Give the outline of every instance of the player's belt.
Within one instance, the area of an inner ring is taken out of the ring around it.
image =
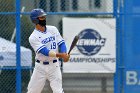
[[[42,62],[43,63],[44,65],[48,65],[50,63],[48,62]],[[41,60],[40,62],[40,60],[36,60],[37,63],[41,63]],[[53,60],[53,63],[56,63],[57,61],[58,60]]]

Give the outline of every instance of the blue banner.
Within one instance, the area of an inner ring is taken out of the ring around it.
[[[124,38],[123,36],[124,40],[123,42],[124,50],[124,55],[123,60],[125,68],[124,71],[124,83],[123,81],[124,87],[124,93],[140,93],[140,30],[139,32],[140,28],[140,14],[136,14],[136,13],[140,13],[140,0],[125,0],[124,5],[124,25],[123,23],[124,29]]]

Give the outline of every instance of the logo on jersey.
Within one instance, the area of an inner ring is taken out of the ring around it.
[[[97,54],[105,44],[106,38],[102,38],[101,36],[96,30],[92,29],[86,29],[82,31],[79,33],[79,40],[77,44],[77,47],[80,52],[85,55],[89,56]]]
[[[47,43],[55,40],[55,36],[50,37],[46,38],[42,41],[42,44],[46,44]]]

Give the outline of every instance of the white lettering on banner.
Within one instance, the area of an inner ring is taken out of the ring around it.
[[[138,77],[138,73],[135,71],[127,71],[126,74],[126,84],[129,85],[140,85],[140,79]]]
[[[101,40],[97,39],[98,40],[94,39],[81,39],[78,41],[78,45],[80,45],[84,46],[82,45],[86,46],[84,45],[91,46],[91,45],[94,46],[92,45],[96,46],[97,45],[104,46],[105,42],[105,39],[99,39]]]

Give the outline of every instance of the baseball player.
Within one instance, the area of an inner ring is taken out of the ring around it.
[[[58,58],[62,58],[66,63],[68,61],[70,56],[67,53],[67,51],[64,39],[61,36],[58,30],[55,26],[52,26],[46,25],[46,13],[41,9],[33,9],[31,12],[31,13],[30,17],[32,21],[35,25],[35,29],[34,30],[30,36],[29,38],[29,42],[32,47],[34,50],[36,54],[35,61],[36,59],[35,66],[35,67],[32,75],[28,85],[28,92],[26,93],[41,93],[42,90],[45,84],[45,83],[47,79],[50,83],[51,88],[53,92],[54,93],[64,93],[62,86],[62,77],[59,65]],[[59,49],[59,53],[58,51]]]

